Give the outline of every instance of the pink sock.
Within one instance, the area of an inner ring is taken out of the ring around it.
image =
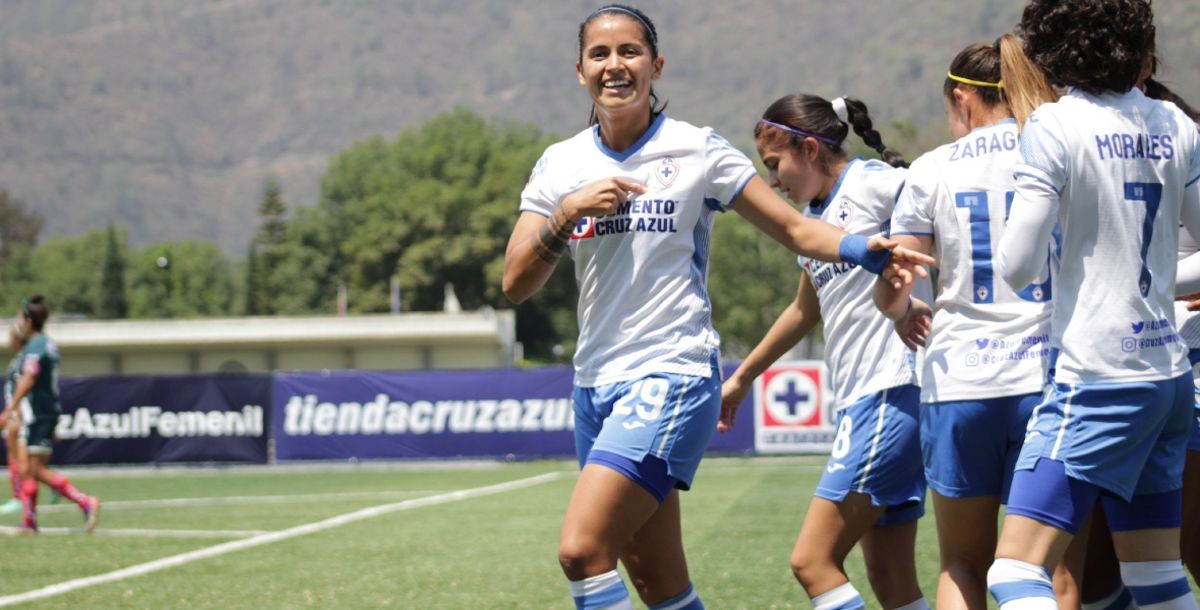
[[[21,480],[18,468],[15,462],[10,461],[8,464],[8,468],[10,477],[10,481],[12,489],[13,497],[19,499],[21,494]]]
[[[49,482],[49,486],[63,496],[80,506],[85,508],[89,497],[73,486],[65,476],[58,474]]]
[[[21,492],[20,499],[23,505],[24,519],[24,526],[29,527],[36,528],[36,512],[38,489],[38,484],[36,480],[31,479],[27,480],[23,480],[21,484]]]

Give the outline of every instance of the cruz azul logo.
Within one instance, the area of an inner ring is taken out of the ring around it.
[[[659,165],[655,171],[656,177],[663,187],[668,187],[673,183],[680,170],[680,166],[670,157],[666,157]]]
[[[594,237],[595,233],[595,222],[593,217],[583,217],[578,222],[571,235],[571,239],[585,239]]]
[[[756,450],[765,453],[774,453],[798,451],[825,451],[830,447],[836,432],[826,398],[824,363],[814,362],[778,363],[766,371],[755,383],[754,399]]]

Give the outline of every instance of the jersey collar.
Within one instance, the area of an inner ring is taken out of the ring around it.
[[[827,204],[835,199],[845,178],[853,166],[858,162],[862,161],[862,157],[855,157],[848,161],[837,179],[829,195],[823,200],[813,200],[810,204],[810,208],[815,212],[819,213],[823,212]]]
[[[592,130],[594,142],[599,150],[607,156],[619,162],[623,162],[641,150],[641,149],[658,131],[665,119],[665,115],[660,113],[656,115],[644,134],[632,145],[627,150],[620,152],[614,151],[606,146],[602,141],[599,134],[599,124],[595,125]]]

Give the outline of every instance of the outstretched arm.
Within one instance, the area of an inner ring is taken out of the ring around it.
[[[933,264],[934,260],[930,256],[902,248],[897,248],[894,242],[880,236],[869,237],[851,235],[825,222],[802,215],[789,205],[759,177],[755,176],[748,182],[732,208],[765,233],[798,254],[828,262],[851,262],[878,274],[887,263],[896,264],[922,277],[928,276],[922,265]]]

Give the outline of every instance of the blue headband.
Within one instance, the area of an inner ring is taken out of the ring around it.
[[[810,137],[834,147],[840,146],[841,142],[818,133],[799,129],[782,124],[776,123],[766,119],[762,119],[760,123],[780,129],[786,132],[804,137]]]
[[[593,18],[603,13],[617,12],[632,17],[642,25],[650,42],[653,47],[657,48],[657,38],[654,30],[648,22],[640,15],[636,12],[625,7],[617,5],[609,5],[600,8],[593,12],[585,21],[589,21]]]

